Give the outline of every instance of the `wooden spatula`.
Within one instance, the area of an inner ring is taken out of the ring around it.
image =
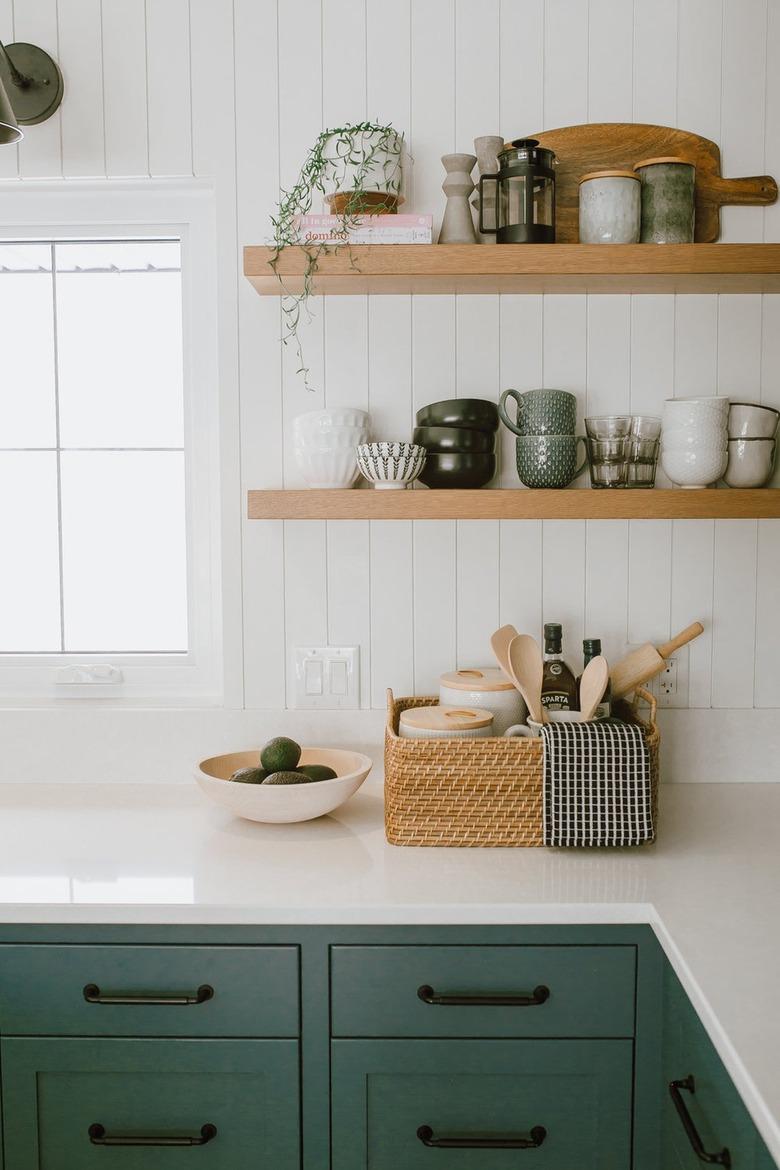
[[[534,638],[528,635],[516,635],[509,644],[509,660],[515,684],[524,698],[531,718],[539,723],[544,722],[541,695],[543,676],[543,661],[539,647]]]
[[[602,656],[595,656],[588,663],[583,672],[580,682],[580,716],[582,722],[592,719],[606,690],[609,679],[609,667],[606,658]]]
[[[665,669],[666,661],[677,649],[690,642],[703,633],[703,625],[696,621],[668,642],[656,648],[650,643],[641,646],[612,667],[610,675],[612,686],[612,694],[614,698],[619,698],[631,692],[660,673]]]
[[[509,660],[509,646],[512,640],[519,635],[514,625],[508,624],[498,629],[490,638],[491,646],[499,665],[508,678],[513,682],[515,681],[513,677]]]

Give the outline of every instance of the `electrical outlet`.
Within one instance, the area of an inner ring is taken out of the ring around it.
[[[659,708],[689,708],[689,646],[686,645],[675,651],[673,655],[667,659],[665,669],[644,685],[644,689],[648,690],[656,699]],[[637,644],[629,644],[626,652],[630,652],[639,648]]]
[[[353,709],[359,706],[360,685],[359,680],[359,647],[306,647],[295,647],[293,654],[293,665],[295,681],[295,707],[303,709]]]

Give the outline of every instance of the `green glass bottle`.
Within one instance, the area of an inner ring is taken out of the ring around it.
[[[593,658],[602,654],[601,639],[583,639],[583,670]],[[606,691],[593,716],[594,720],[609,718],[611,714],[611,684],[608,679]],[[579,694],[582,674],[577,678],[577,706],[580,707]]]

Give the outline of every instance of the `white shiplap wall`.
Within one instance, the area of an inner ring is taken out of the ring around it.
[[[385,690],[430,692],[440,670],[487,660],[487,635],[506,620],[537,633],[544,618],[562,620],[573,657],[583,634],[602,635],[608,655],[621,652],[627,640],[661,639],[698,616],[708,631],[691,649],[690,700],[693,707],[780,707],[780,522],[522,522],[318,523],[242,522],[245,489],[298,483],[290,446],[290,420],[302,410],[344,403],[370,409],[377,437],[407,437],[419,405],[451,394],[497,397],[504,387],[562,386],[578,392],[582,411],[659,410],[664,396],[717,390],[780,405],[780,297],[566,296],[350,296],[323,301],[301,333],[317,393],[308,394],[296,374],[294,354],[282,347],[279,303],[256,295],[240,275],[240,244],[264,240],[280,183],[289,186],[307,147],[323,125],[371,115],[406,130],[414,162],[410,208],[442,213],[440,154],[469,149],[476,134],[499,133],[507,137],[588,120],[637,120],[680,125],[721,142],[725,174],[780,173],[780,0],[396,0],[44,0],[0,0],[0,39],[36,41],[55,53],[65,73],[68,97],[54,120],[31,129],[21,147],[0,150],[0,178],[11,181],[45,177],[214,176],[219,209],[221,375],[234,406],[222,443],[226,484],[225,531],[236,558],[226,577],[231,646],[244,649],[243,701],[248,708],[280,708],[291,702],[290,649],[298,643],[340,642],[362,647],[362,706],[383,707]],[[780,209],[728,209],[723,217],[723,240],[780,240]],[[515,485],[510,436],[503,436],[500,483]],[[243,702],[240,686],[227,697],[233,706]]]

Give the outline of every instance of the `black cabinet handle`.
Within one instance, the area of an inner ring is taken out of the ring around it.
[[[680,1091],[685,1090],[693,1094],[695,1093],[695,1080],[693,1075],[689,1075],[683,1079],[672,1081],[669,1086],[669,1092],[692,1148],[696,1155],[702,1162],[721,1165],[727,1168],[731,1167],[731,1158],[729,1150],[725,1147],[718,1152],[710,1153],[705,1150],[702,1141]]]
[[[528,1149],[541,1147],[547,1135],[546,1129],[541,1126],[533,1126],[528,1136],[482,1137],[435,1137],[430,1126],[424,1125],[418,1128],[417,1137],[426,1147],[450,1149]]]
[[[549,988],[543,985],[537,986],[530,994],[510,995],[448,995],[436,994],[433,988],[428,985],[423,985],[418,988],[417,993],[418,998],[427,1004],[450,1006],[517,1006],[522,1007],[543,1005],[550,996]]]
[[[100,988],[92,982],[83,988],[84,999],[90,1004],[113,1005],[146,1005],[181,1006],[201,1004],[213,998],[215,993],[212,986],[205,984],[200,986],[194,995],[172,995],[166,996],[144,995],[113,995],[101,993]]]
[[[199,1135],[135,1135],[107,1134],[105,1129],[100,1123],[93,1123],[88,1130],[89,1141],[95,1145],[116,1147],[121,1146],[189,1147],[203,1146],[217,1136],[217,1128],[213,1124],[207,1123],[202,1126]]]

